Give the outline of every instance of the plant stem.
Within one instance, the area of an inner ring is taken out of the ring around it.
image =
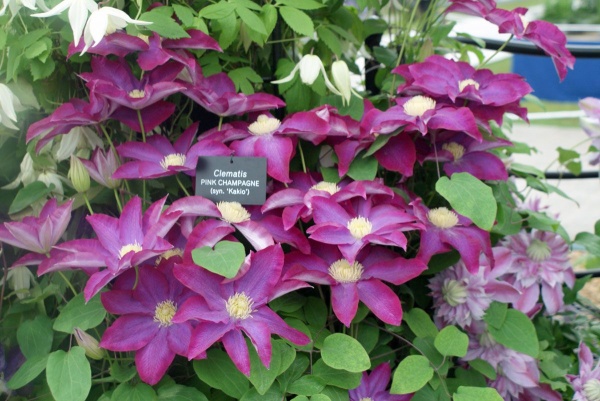
[[[116,202],[117,202],[117,204],[119,212],[122,212],[122,205],[119,197],[118,192],[116,188],[113,189],[113,190]]]
[[[75,296],[79,295],[78,294],[78,293],[70,281],[64,274],[62,271],[57,271],[57,272],[63,279],[74,295]]]
[[[300,141],[298,143],[299,154],[300,154],[303,171],[306,175],[307,171],[304,155],[302,147]]]
[[[82,193],[83,198],[90,214],[93,215],[94,213],[88,198],[85,193]]]
[[[188,192],[183,184],[180,179],[178,175],[175,175],[176,179],[181,189],[182,189],[186,196],[190,197],[190,193]]]
[[[477,67],[478,69],[482,68],[487,64],[499,53],[504,49],[513,38],[514,36],[512,33],[511,35],[499,48],[482,63]]]

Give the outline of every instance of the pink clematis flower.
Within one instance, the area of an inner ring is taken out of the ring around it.
[[[508,178],[508,173],[505,165],[501,159],[492,153],[486,151],[498,147],[509,146],[511,142],[501,139],[495,138],[491,141],[486,140],[479,142],[470,137],[465,134],[447,131],[436,134],[436,143],[429,146],[433,147],[423,159],[425,161],[444,162],[443,167],[444,172],[449,176],[455,173],[462,172],[467,172],[481,180],[499,180],[506,181]]]
[[[32,252],[22,257],[13,264],[13,267],[38,264],[45,260],[53,247],[64,233],[70,220],[71,216],[72,200],[66,202],[58,207],[56,199],[52,198],[45,203],[38,217],[28,216],[23,218],[22,221],[6,222],[0,225],[0,241],[13,246]]]
[[[188,63],[189,77],[184,81],[185,87],[183,93],[204,108],[209,111],[221,117],[236,115],[240,115],[245,113],[262,111],[282,107],[286,104],[278,97],[265,93],[257,93],[248,95],[241,93],[237,93],[233,81],[228,77],[226,73],[220,73],[206,77],[202,74],[200,66],[196,60],[192,60]]]
[[[159,134],[148,137],[146,143],[134,142],[128,142],[120,145],[117,149],[121,157],[136,160],[125,163],[114,172],[113,178],[120,179],[151,179],[173,175],[182,172],[194,177],[199,156],[227,156],[232,152],[226,145],[212,140],[202,140],[192,145],[199,123],[196,122],[186,129],[173,144],[166,138]]]
[[[588,401],[596,399],[600,393],[600,363],[596,363],[594,367],[594,356],[588,346],[584,343],[580,343],[578,352],[579,366],[579,370],[578,375],[568,374],[566,377],[571,384],[575,393],[572,399],[574,401]]]
[[[150,47],[147,42],[137,36],[130,35],[124,32],[114,32],[114,33],[104,36],[102,40],[94,46],[88,48],[87,53],[105,56],[113,54],[121,58],[133,52],[146,50]],[[67,57],[71,58],[74,54],[82,52],[86,46],[85,42],[81,41],[76,46],[74,42],[69,45]]]
[[[520,39],[527,39],[533,43],[551,57],[561,81],[563,80],[567,72],[567,67],[573,69],[575,59],[566,47],[567,41],[563,32],[554,24],[542,20],[528,21],[525,16],[527,8],[519,7],[512,10],[498,9],[494,0],[450,0],[451,4],[445,12],[461,12],[482,17],[498,26],[500,33],[509,33]]]
[[[86,218],[96,233],[98,239],[79,239],[66,242],[55,247],[57,251],[50,259],[41,264],[37,274],[42,274],[53,271],[75,268],[96,269],[87,282],[84,291],[86,301],[90,299],[112,280],[130,268],[138,265],[151,258],[155,257],[174,247],[163,238],[177,221],[182,212],[175,211],[161,212],[167,197],[153,203],[142,215],[141,198],[135,197],[125,205],[119,218],[98,214],[91,215]],[[102,271],[98,269],[102,267],[108,267]]]
[[[27,132],[26,139],[29,142],[36,138],[39,138],[36,148],[38,152],[49,142],[56,136],[70,132],[72,128],[83,126],[98,124],[113,117],[116,109],[117,105],[100,96],[90,93],[90,102],[88,103],[79,99],[72,99],[68,102],[61,105],[49,116],[30,125]]]
[[[508,272],[506,279],[512,282],[522,293],[519,299],[515,300],[514,307],[525,313],[532,313],[535,309],[541,293],[544,306],[549,314],[555,314],[564,306],[563,297],[563,285],[566,284],[569,288],[573,287],[575,279],[574,272],[568,258],[568,245],[558,234],[545,231],[533,230],[529,233],[525,231],[509,237],[503,241],[503,245],[510,249],[514,253],[515,259],[513,266]]]
[[[100,344],[102,348],[118,352],[135,351],[135,364],[141,379],[151,385],[158,383],[166,372],[176,355],[186,356],[193,328],[192,322],[173,322],[173,317],[179,308],[193,293],[176,280],[172,271],[172,264],[166,262],[157,268],[147,264],[140,268],[138,281],[133,290],[136,275],[131,271],[118,278],[112,290],[101,294],[101,300],[104,307],[111,314],[120,315],[104,333]]]
[[[361,301],[383,322],[394,325],[400,325],[402,318],[402,309],[399,297],[383,281],[389,282],[395,285],[400,285],[420,275],[428,267],[419,259],[404,259],[391,250],[381,247],[371,247],[363,249],[352,262],[345,258],[336,246],[313,243],[312,249],[318,249],[318,255],[314,253],[306,255],[296,251],[286,255],[285,272],[284,279],[291,279],[331,286],[331,303],[335,314],[342,323],[349,327]]]
[[[360,386],[349,391],[349,397],[350,401],[363,401],[367,400],[378,401],[410,401],[413,395],[412,394],[402,395],[391,395],[386,389],[389,383],[391,376],[391,368],[388,362],[381,364],[371,371],[371,373],[363,372]]]
[[[435,311],[435,320],[439,327],[444,327],[448,325],[457,325],[465,329],[475,321],[481,321],[492,301],[509,303],[518,298],[520,292],[510,284],[498,279],[510,269],[513,260],[511,252],[507,249],[502,247],[493,248],[495,263],[493,270],[485,258],[481,258],[482,264],[476,273],[469,272],[463,262],[459,261],[456,265],[443,271],[430,279],[429,288],[431,289]]]
[[[103,186],[112,189],[117,188],[121,185],[121,180],[111,178],[114,173],[120,165],[120,163],[114,151],[110,150],[107,152],[100,148],[96,148],[92,154],[91,160],[80,159],[90,175],[94,180]]]
[[[412,202],[416,216],[427,225],[421,232],[421,236],[418,256],[427,263],[433,255],[450,251],[454,248],[458,251],[468,271],[472,273],[478,273],[480,265],[480,255],[483,254],[493,268],[493,260],[494,262],[489,233],[473,225],[470,220],[444,207],[436,208],[430,210],[418,200]]]
[[[176,278],[199,295],[189,299],[179,308],[172,321],[176,323],[190,320],[199,321],[193,332],[187,358],[197,358],[216,342],[220,341],[238,369],[246,375],[250,375],[250,360],[246,342],[243,334],[249,337],[257,352],[261,363],[268,368],[271,360],[271,335],[276,334],[298,345],[306,345],[311,341],[306,335],[287,325],[284,320],[269,308],[266,304],[273,299],[274,291],[280,279],[284,258],[283,251],[278,244],[249,255],[242,269],[243,274],[234,280],[224,282],[223,278],[193,265],[176,265],[174,271]]]
[[[370,243],[375,244],[397,246],[405,249],[408,240],[402,232],[422,227],[415,217],[404,209],[394,204],[374,204],[372,197],[366,199],[356,198],[352,203],[347,202],[342,205],[329,198],[323,197],[314,197],[312,201],[314,225],[307,229],[311,239],[318,242],[337,245],[345,259],[350,263],[354,263],[357,254],[363,247]]]

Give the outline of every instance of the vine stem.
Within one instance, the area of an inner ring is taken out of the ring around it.
[[[182,189],[186,196],[190,197],[190,193],[188,192],[183,184],[180,179],[178,175],[175,175],[176,179],[181,189]]]
[[[74,295],[75,296],[79,295],[78,294],[78,293],[70,281],[64,274],[62,271],[57,271],[57,272],[63,279]]]
[[[93,215],[94,213],[88,198],[85,193],[82,193],[83,198],[90,214]]]
[[[307,171],[304,155],[302,147],[300,142],[298,142],[298,147],[302,165],[303,171],[306,175]]]
[[[116,202],[117,202],[118,209],[121,214],[122,211],[122,205],[119,197],[118,192],[116,188],[113,189],[113,190]]]
[[[477,67],[478,69],[482,68],[487,64],[498,54],[503,51],[503,50],[514,37],[514,34],[511,34],[509,38],[491,55],[482,63]]]

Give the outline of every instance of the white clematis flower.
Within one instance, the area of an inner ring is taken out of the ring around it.
[[[318,56],[310,54],[306,54],[302,58],[287,77],[271,82],[277,85],[291,81],[295,76],[299,69],[301,81],[305,84],[312,85],[315,81],[321,72],[324,77],[326,86],[329,90],[337,95],[341,95],[337,88],[331,83],[325,71],[324,66],[321,60]]]
[[[331,71],[334,83],[339,92],[342,97],[344,105],[349,104],[352,93],[353,94],[361,99],[362,97],[352,89],[351,78],[349,69],[346,63],[342,60],[338,60],[333,62],[331,67]]]
[[[132,19],[124,11],[111,7],[102,7],[93,12],[90,16],[85,26],[84,37],[85,46],[81,54],[84,54],[91,46],[95,46],[107,35],[114,33],[116,30],[125,28],[127,24],[144,25],[149,25],[153,22],[141,21]]]
[[[13,18],[17,14],[20,9],[24,6],[32,10],[36,10],[36,0],[3,0],[2,8],[0,8],[0,16],[3,16],[6,12],[6,8],[10,8]]]
[[[22,110],[23,108],[19,100],[9,88],[9,87],[3,84],[0,84],[0,123],[8,128],[13,129],[17,129],[19,128],[13,123],[17,122],[16,112]]]
[[[55,149],[55,157],[58,162],[69,158],[79,149],[94,149],[97,147],[103,147],[103,140],[89,127],[75,127],[66,134],[61,136],[60,144],[59,144],[58,149]]]
[[[96,2],[92,0],[63,0],[63,1],[45,13],[32,14],[32,16],[42,18],[59,15],[60,14],[67,9],[69,9],[68,13],[69,21],[73,32],[74,44],[77,46],[82,35],[89,13],[93,13],[94,11],[98,10],[98,6]]]

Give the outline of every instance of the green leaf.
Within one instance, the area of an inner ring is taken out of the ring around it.
[[[222,19],[228,16],[233,13],[236,7],[232,4],[224,1],[220,2],[213,4],[209,5],[201,9],[198,14],[201,17],[208,19]]]
[[[33,59],[37,57],[47,50],[48,43],[42,40],[34,43],[25,50],[24,56],[28,59]]]
[[[324,301],[320,298],[314,297],[309,297],[306,302],[304,309],[304,313],[306,320],[307,324],[317,327],[322,327],[326,324],[328,312],[327,306]]]
[[[320,378],[323,382],[329,385],[345,389],[352,389],[358,387],[361,381],[362,373],[358,372],[349,372],[345,370],[337,369],[332,368],[325,364],[321,358],[312,366],[312,374],[316,377]]]
[[[514,309],[509,309],[506,314],[506,318],[503,323],[499,328],[489,325],[489,331],[493,338],[499,343],[507,347],[535,358],[539,355],[539,344],[535,328],[531,320],[523,313]]]
[[[376,177],[377,171],[379,165],[377,161],[374,156],[367,157],[363,157],[359,154],[352,162],[347,173],[348,176],[355,180],[367,180],[372,181]]]
[[[559,147],[556,149],[559,154],[559,155],[558,159],[561,164],[565,164],[569,161],[577,159],[580,157],[580,154],[576,151]]]
[[[256,14],[246,7],[238,6],[235,10],[237,14],[244,23],[251,29],[263,35],[267,35],[267,31],[263,22]]]
[[[234,13],[232,13],[224,17],[213,21],[213,25],[217,25],[219,29],[216,30],[220,31],[218,40],[220,45],[222,49],[226,49],[234,42],[237,37],[239,33],[239,26],[237,23],[237,19]]]
[[[157,396],[155,392],[152,387],[144,383],[138,383],[134,385],[127,383],[122,383],[115,389],[111,397],[111,401],[157,401]]]
[[[457,173],[452,175],[450,179],[447,177],[441,177],[437,182],[435,187],[437,192],[447,200],[455,211],[464,216],[472,220],[474,224],[483,229],[488,231],[492,229],[497,212],[497,204],[490,187],[468,173]]]
[[[255,388],[250,388],[239,401],[280,401],[285,398],[283,392],[274,386],[269,389],[265,394],[259,394]]]
[[[325,382],[320,378],[316,376],[312,375],[305,375],[290,384],[287,390],[288,393],[299,395],[311,396],[320,392],[325,388]]]
[[[158,401],[208,401],[208,398],[201,392],[197,389],[192,387],[182,385],[175,384],[171,385],[163,386],[158,389]]]
[[[339,37],[335,34],[331,30],[324,26],[320,26],[317,30],[318,37],[336,56],[340,57],[342,52],[342,44]]]
[[[390,68],[394,67],[396,63],[398,57],[397,53],[387,48],[381,47],[376,45],[373,49],[373,53],[376,60],[381,63]]]
[[[84,401],[87,397],[91,388],[91,370],[90,365],[83,348],[75,346],[68,352],[60,350],[54,352],[49,355],[46,367],[46,378],[52,395],[56,401]]]
[[[579,232],[574,239],[574,243],[581,245],[589,252],[593,255],[600,256],[600,236],[596,235],[586,232]]]
[[[335,333],[325,338],[323,346],[321,350],[321,355],[324,362],[329,366],[335,369],[340,369],[352,372],[362,372],[370,368],[371,364],[368,354],[359,342],[355,339],[347,335],[340,333]]]
[[[512,235],[516,234],[521,230],[522,224],[522,216],[513,208],[503,204],[498,204],[498,209],[496,219],[496,223],[491,232],[503,235]]]
[[[194,23],[194,14],[191,8],[182,6],[182,5],[177,4],[173,4],[172,6],[175,13],[178,19],[179,18],[185,27],[192,27]]]
[[[311,397],[310,401],[332,401],[330,397],[324,394],[316,394],[312,396]]]
[[[43,355],[28,359],[21,366],[14,374],[8,382],[7,387],[14,390],[18,389],[29,383],[41,374],[46,367],[49,355]]]
[[[53,326],[54,330],[72,334],[75,326],[83,330],[87,330],[95,327],[102,323],[106,315],[106,311],[103,306],[100,299],[100,293],[95,296],[86,303],[82,292],[68,302],[66,306],[62,309]]]
[[[543,178],[545,175],[543,171],[535,167],[518,163],[512,163],[511,162],[510,167],[511,172],[515,173],[522,176],[529,175],[533,175],[539,178]]]
[[[118,383],[126,382],[132,379],[137,373],[136,369],[134,365],[122,365],[116,362],[113,362],[110,367],[110,373],[111,377],[115,379]]]
[[[325,167],[321,167],[321,171],[323,178],[324,181],[333,183],[337,183],[339,182],[341,178],[339,176],[338,170],[336,167],[330,168]]]
[[[194,371],[200,379],[211,387],[218,389],[231,397],[238,399],[242,397],[249,389],[249,384],[248,380],[235,366],[227,354],[221,350],[215,349],[207,351],[207,359],[199,360],[194,360],[193,365]]]
[[[311,36],[314,32],[314,25],[312,19],[305,13],[301,11],[296,8],[289,6],[283,6],[279,8],[280,15],[283,19],[288,25],[292,30],[301,35],[307,36]]]
[[[262,78],[250,67],[241,67],[228,72],[228,75],[232,80],[236,86],[236,88],[246,94],[254,94],[254,88],[252,83],[262,83]]]
[[[452,356],[463,357],[466,355],[469,343],[469,339],[467,335],[454,326],[445,326],[435,338],[434,343],[435,348],[444,356]]]
[[[403,359],[399,364],[394,373],[390,393],[395,394],[406,394],[413,393],[425,386],[429,380],[433,377],[434,371],[430,364],[428,359],[421,355],[410,355]]]
[[[331,386],[326,386],[324,390],[322,391],[320,395],[324,395],[330,399],[328,400],[326,398],[318,397],[318,395],[311,397],[311,401],[345,401],[349,401],[348,391],[346,390]]]
[[[497,329],[501,327],[504,323],[507,315],[508,308],[507,304],[493,301],[490,305],[486,311],[484,316],[484,320],[488,325]]]
[[[228,241],[219,241],[214,247],[214,251],[209,245],[192,250],[192,256],[194,263],[212,272],[227,278],[231,278],[235,277],[244,261],[246,256],[244,245],[238,242]]]
[[[262,364],[254,347],[249,344],[249,349],[251,365],[251,370],[249,379],[259,394],[264,395],[267,391],[271,387],[277,376],[287,369],[293,362],[295,358],[295,350],[281,341],[272,341],[272,352],[270,365],[268,369]]]
[[[378,327],[367,324],[361,324],[359,327],[358,333],[356,337],[357,339],[369,354],[377,346],[379,339],[380,331]]]
[[[295,359],[285,372],[281,373],[277,379],[284,391],[290,383],[298,379],[305,372],[308,367],[310,363],[308,357],[302,354],[297,354]]]
[[[313,10],[321,8],[325,6],[325,5],[313,0],[278,0],[276,4],[281,4],[294,7],[298,9],[305,10]]]
[[[46,197],[50,193],[52,189],[42,182],[36,181],[32,183],[19,190],[12,203],[9,208],[9,214],[14,214],[19,212],[25,209],[34,203]]]
[[[263,5],[260,17],[263,22],[266,31],[268,36],[270,36],[274,29],[276,25],[278,17],[277,10],[273,5],[269,4]]]
[[[503,398],[498,394],[497,390],[493,388],[489,388],[473,387],[460,386],[457,391],[453,396],[453,401],[503,401]]]
[[[53,340],[52,323],[50,319],[44,315],[39,315],[33,320],[29,320],[22,323],[17,330],[17,340],[21,351],[27,360],[37,357],[45,356],[50,352]]]
[[[480,358],[468,361],[469,366],[482,374],[491,380],[495,380],[497,375],[495,370],[493,366],[488,362]]]
[[[164,38],[173,39],[188,38],[190,37],[184,29],[174,20],[170,16],[165,15],[164,10],[161,10],[160,7],[144,13],[140,16],[139,20],[143,21],[152,22],[152,24],[143,27],[157,33]]]
[[[428,337],[435,338],[438,334],[438,330],[428,314],[423,310],[419,308],[414,308],[404,314],[403,319],[407,324],[413,333],[418,337]]]
[[[368,156],[372,155],[388,143],[389,141],[394,135],[390,134],[386,135],[378,135],[367,151],[364,156]]]

